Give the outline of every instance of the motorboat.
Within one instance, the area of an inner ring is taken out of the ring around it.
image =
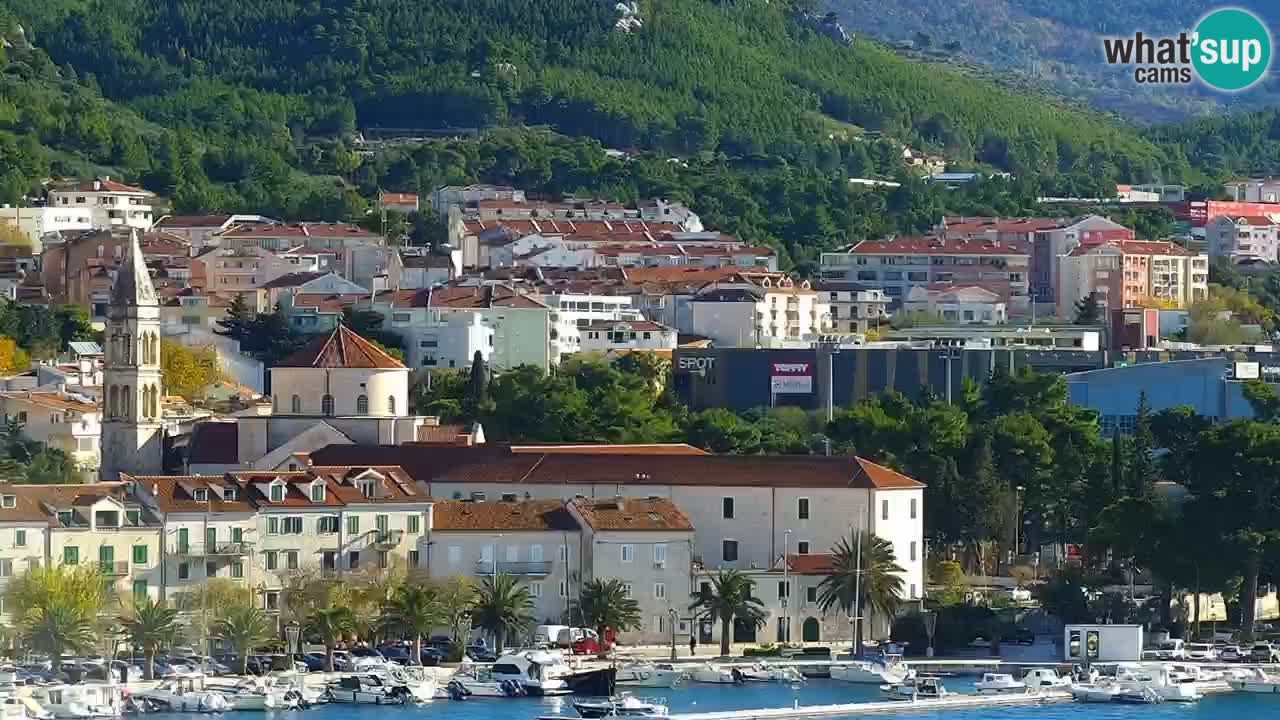
[[[148,706],[162,709],[169,712],[186,712],[219,713],[232,709],[232,705],[223,694],[205,688],[205,677],[203,673],[182,673],[167,678],[152,690],[134,693],[134,696],[146,702]]]
[[[1167,667],[1178,682],[1203,683],[1209,683],[1220,682],[1224,680],[1223,673],[1194,663],[1168,663]]]
[[[629,717],[667,717],[669,713],[668,707],[661,701],[652,699],[638,698],[628,693],[619,696],[598,700],[592,700],[574,701],[572,705],[581,718]]]
[[[716,684],[738,684],[743,681],[741,675],[736,669],[732,669],[711,663],[705,663],[691,670],[690,679],[694,682]]]
[[[917,677],[900,683],[880,685],[880,689],[890,700],[903,700],[912,701],[944,698],[951,695],[938,677]]]
[[[540,696],[567,695],[573,692],[567,679],[575,673],[564,660],[561,654],[540,650],[504,654],[494,662],[490,669],[493,681],[512,680],[520,684],[529,695]],[[607,696],[613,693],[603,693]]]
[[[618,667],[616,679],[616,683],[621,686],[642,687],[660,687],[673,688],[686,678],[686,674],[667,664],[632,663]]]
[[[1129,690],[1136,688],[1151,691],[1163,701],[1178,702],[1192,702],[1200,700],[1203,696],[1194,680],[1172,673],[1168,667],[1163,665],[1136,665],[1127,663],[1117,665],[1116,681]]]
[[[756,663],[751,665],[733,668],[733,671],[738,672],[743,682],[771,682],[800,683],[804,682],[804,677],[796,668],[788,666],[779,666],[766,663]]]
[[[1280,694],[1280,680],[1266,673],[1260,668],[1240,668],[1242,676],[1227,680],[1228,684],[1233,690],[1240,692],[1263,694]]]
[[[58,684],[39,686],[29,686],[31,697],[39,706],[60,720],[77,720],[89,718],[112,718],[121,717],[124,705],[119,685],[91,682],[82,684]]]
[[[514,680],[491,681],[456,675],[446,686],[444,690],[447,697],[453,700],[467,700],[473,698],[504,698],[521,697],[527,694],[521,684]]]
[[[830,665],[830,675],[833,680],[859,684],[887,684],[891,685],[904,683],[914,678],[915,672],[902,662],[884,663],[876,661],[853,661],[846,663],[839,663]]]
[[[294,673],[283,673],[279,675],[273,673],[269,675],[249,677],[223,693],[231,705],[231,709],[238,711],[264,711],[304,709],[320,700],[319,694],[310,700],[299,675],[296,679],[288,677]]]
[[[378,673],[343,675],[335,682],[328,685],[325,695],[328,702],[351,704],[399,705],[412,700],[409,690],[402,685],[395,685]]]
[[[24,687],[18,684],[17,675],[13,672],[0,672],[0,717],[4,720],[54,720],[54,714],[45,709],[31,697]]]
[[[1021,680],[1028,689],[1064,689],[1070,687],[1072,683],[1071,677],[1061,676],[1052,668],[1033,668],[1026,673]]]
[[[1070,691],[1075,701],[1085,703],[1112,703],[1118,694],[1125,689],[1113,682],[1101,682],[1089,684],[1075,684],[1070,687]]]
[[[1001,673],[984,673],[981,679],[973,684],[978,694],[1002,694],[1023,693],[1027,691],[1028,685],[1023,681],[1015,680],[1012,675]]]
[[[1145,686],[1138,687],[1122,688],[1112,696],[1112,702],[1127,704],[1157,704],[1164,702],[1164,698],[1153,688]]]
[[[437,694],[438,684],[434,674],[419,666],[402,666],[396,665],[387,669],[387,675],[393,685],[403,687],[407,689],[412,700],[419,703],[431,702]]]

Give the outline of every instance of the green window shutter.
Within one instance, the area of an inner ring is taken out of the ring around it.
[[[148,563],[148,547],[145,545],[133,545],[132,560],[135,565],[144,565]]]
[[[74,546],[66,546],[63,550],[63,564],[66,565],[73,566],[78,564],[78,547]]]
[[[380,514],[376,516],[376,526],[380,534],[384,534],[388,531],[389,525],[389,516],[385,514]]]
[[[148,582],[144,579],[142,580],[135,580],[132,585],[133,594],[136,599],[145,599],[148,595]]]
[[[205,533],[206,552],[211,552],[215,550],[217,546],[217,533],[216,528],[206,528]]]
[[[359,516],[353,515],[349,515],[346,520],[347,528],[347,534],[351,535],[355,535],[359,533]]]
[[[110,569],[114,562],[114,550],[113,546],[105,545],[99,547],[99,564],[104,569]]]
[[[407,533],[420,533],[420,517],[416,515],[410,515],[407,519]]]
[[[232,542],[237,543],[243,542],[243,528],[235,527],[231,529],[231,534]]]
[[[181,528],[178,530],[177,541],[177,552],[181,554],[187,554],[189,551],[189,529],[185,528]]]

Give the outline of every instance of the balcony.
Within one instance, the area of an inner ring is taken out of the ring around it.
[[[373,545],[375,549],[384,551],[393,549],[399,545],[403,539],[404,531],[400,530],[391,530],[389,531],[377,531],[373,539]]]
[[[497,565],[497,573],[521,576],[546,576],[551,573],[552,563],[548,561],[499,561]],[[477,562],[475,572],[477,576],[494,575],[494,562],[482,560]]]
[[[173,552],[178,555],[190,557],[242,557],[250,554],[253,548],[253,543],[242,541],[236,542],[230,541],[211,543],[189,543],[184,545],[175,542]]]
[[[129,561],[99,561],[98,567],[102,575],[110,577],[120,577],[129,575],[130,565]]]

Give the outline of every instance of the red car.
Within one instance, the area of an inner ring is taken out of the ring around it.
[[[579,639],[574,642],[571,647],[572,653],[576,655],[597,655],[601,653],[600,643],[593,634]],[[613,644],[607,637],[604,643],[604,653],[612,650]]]

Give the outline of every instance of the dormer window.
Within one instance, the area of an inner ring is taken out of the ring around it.
[[[325,502],[325,492],[326,488],[324,482],[317,481],[312,484],[310,490],[310,498],[312,502],[316,502],[318,503]]]
[[[275,483],[270,486],[269,495],[270,501],[274,503],[284,502],[285,490],[283,483]]]
[[[69,527],[73,525],[73,511],[67,510],[58,512],[58,519],[60,524],[65,527]]]
[[[16,495],[2,495],[0,498],[0,507],[7,509],[16,508]]]
[[[229,486],[223,489],[223,496],[225,501],[238,501],[238,488]]]
[[[141,525],[140,518],[140,510],[126,510],[126,521],[129,526],[137,526]]]
[[[367,498],[372,498],[376,496],[377,492],[377,481],[370,479],[360,481],[359,488],[363,496]]]
[[[208,502],[208,488],[198,488],[193,491],[193,497],[196,502]]]

